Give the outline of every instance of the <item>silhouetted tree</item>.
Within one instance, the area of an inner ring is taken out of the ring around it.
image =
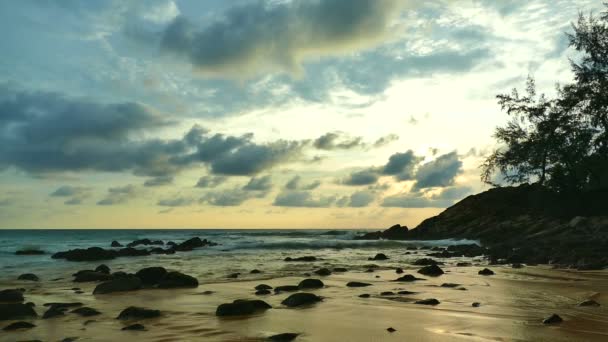
[[[493,176],[498,169],[505,181],[510,184],[537,182],[560,192],[571,192],[604,188],[608,188],[608,10],[599,19],[590,14],[587,18],[581,14],[577,23],[573,25],[574,34],[568,34],[570,45],[581,54],[578,58],[570,61],[574,77],[574,82],[558,88],[556,98],[549,100],[542,95],[537,97],[533,78],[529,78],[525,95],[521,96],[515,88],[510,95],[497,95],[498,102],[511,118],[506,126],[497,128],[494,136],[503,147],[496,150],[488,157],[482,166],[482,180],[493,185]]]

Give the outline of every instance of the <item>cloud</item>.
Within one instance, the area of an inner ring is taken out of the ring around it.
[[[341,183],[345,185],[356,186],[365,185],[369,185],[373,184],[377,182],[379,177],[377,171],[372,169],[365,170],[352,172],[347,178],[343,179]]]
[[[173,183],[173,176],[163,175],[165,176],[160,176],[147,180],[144,182],[144,186],[149,187],[155,187],[168,185]]]
[[[304,144],[300,142],[282,140],[262,145],[258,145],[250,143],[226,153],[220,155],[210,163],[212,172],[225,175],[252,175],[270,169],[279,164],[295,160],[301,156],[301,152]]]
[[[409,180],[413,178],[416,165],[423,159],[416,156],[412,150],[408,150],[407,152],[403,153],[396,153],[390,156],[388,162],[382,169],[381,173],[387,175],[393,175],[399,180]]]
[[[363,138],[361,137],[351,137],[342,132],[329,132],[325,134],[314,140],[313,145],[315,148],[324,150],[347,149],[351,149],[359,147],[364,147]]]
[[[161,46],[163,51],[186,59],[201,73],[215,75],[224,75],[235,78],[243,78],[267,71],[274,71],[292,73],[301,73],[301,63],[307,58],[347,54],[357,50],[372,47],[386,40],[392,20],[399,15],[406,2],[395,0],[319,0],[317,1],[269,2],[256,1],[231,8],[220,18],[200,28],[182,16],[175,19],[164,31]]]
[[[290,190],[313,190],[320,186],[321,185],[321,181],[317,180],[307,184],[301,184],[301,176],[297,175],[296,175],[285,184],[285,189]]]
[[[332,196],[322,196],[315,199],[310,191],[285,191],[278,194],[273,203],[274,206],[289,207],[296,207],[319,208],[326,208],[331,206],[335,202],[336,198]]]
[[[243,190],[252,191],[268,191],[272,189],[272,181],[271,176],[267,175],[266,176],[260,177],[252,177],[249,181],[243,188]]]
[[[176,198],[162,199],[157,202],[157,205],[161,206],[170,207],[175,207],[188,206],[194,203],[194,201],[192,198],[184,197],[174,197]]]
[[[196,187],[203,188],[214,188],[220,185],[225,182],[228,178],[229,177],[223,176],[202,176],[198,181],[196,185]]]
[[[374,201],[376,197],[375,193],[371,191],[364,190],[362,191],[358,191],[350,195],[349,200],[347,206],[352,207],[358,208],[362,207],[366,207]]]
[[[108,189],[108,193],[105,198],[97,202],[97,205],[111,205],[122,204],[127,202],[131,199],[136,197],[137,193],[137,188],[133,185],[129,184],[121,187],[113,187]]]
[[[257,191],[243,190],[243,188],[235,188],[222,191],[216,191],[207,193],[201,197],[200,202],[205,203],[216,206],[238,206],[250,199],[255,198],[262,198],[266,196],[267,192]]]
[[[450,153],[439,156],[434,160],[420,166],[417,171],[415,176],[416,182],[414,186],[415,189],[420,189],[434,187],[445,187],[453,185],[456,176],[462,173],[462,167],[463,163],[459,159],[458,155],[455,151]]]
[[[399,140],[399,136],[395,134],[388,134],[387,136],[381,137],[374,142],[373,147],[377,148],[385,146],[395,141]]]
[[[65,185],[61,186],[51,193],[49,196],[54,197],[70,197],[64,201],[64,204],[69,205],[77,205],[81,204],[87,198],[91,196],[91,187],[83,187],[75,186]]]

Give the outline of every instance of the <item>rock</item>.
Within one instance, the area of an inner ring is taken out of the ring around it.
[[[123,245],[117,241],[115,240],[111,242],[111,247],[123,247]]]
[[[423,266],[438,265],[442,264],[442,263],[430,258],[421,258],[423,259],[418,259],[413,263],[414,265]]]
[[[513,263],[512,266],[512,268],[517,269],[525,267],[520,263]]]
[[[74,282],[86,282],[103,281],[107,281],[112,279],[113,278],[110,274],[96,271],[88,270],[83,270],[74,274]]]
[[[159,283],[167,274],[167,270],[163,267],[148,267],[140,270],[134,274],[141,280],[144,285],[155,285]]]
[[[261,300],[236,300],[231,303],[225,303],[218,306],[216,310],[216,316],[224,317],[229,316],[239,316],[250,315],[260,311],[264,311],[268,309],[272,308],[269,304]]]
[[[392,333],[396,331],[397,330],[391,327],[390,327],[386,329],[389,333]]]
[[[469,262],[459,262],[455,265],[458,267],[468,267],[473,265]]]
[[[81,307],[71,311],[71,313],[74,313],[79,315],[83,317],[88,317],[95,316],[101,314],[101,312],[100,312],[95,309],[88,307]]]
[[[11,331],[23,329],[30,329],[36,327],[34,324],[28,322],[22,321],[18,321],[20,322],[14,322],[8,325],[3,328],[4,331]]]
[[[380,278],[380,276],[378,275],[376,275],[375,278]]]
[[[398,274],[400,274],[404,273],[404,270],[402,268],[398,268],[394,271]]]
[[[563,320],[560,316],[556,314],[552,314],[552,315],[544,319],[542,323],[545,324],[557,324],[562,322]]]
[[[407,295],[416,294],[416,292],[409,291],[405,290],[400,290],[402,291],[398,291],[397,294],[402,295]]]
[[[250,271],[250,274],[259,274],[263,272],[257,269],[254,269]]]
[[[22,302],[24,301],[23,292],[21,289],[6,289],[4,290],[0,290],[0,302]]]
[[[25,250],[19,250],[14,253],[17,255],[41,255],[45,254],[45,252],[41,250],[33,249],[27,249]]]
[[[108,274],[110,274],[110,269],[107,265],[103,264],[102,264],[98,266],[97,267],[95,270],[97,272]]]
[[[272,293],[270,290],[266,289],[261,289],[263,290],[257,290],[255,293],[255,295],[259,295],[257,296],[264,295],[268,295]]]
[[[349,282],[345,285],[348,287],[365,287],[373,285],[369,283],[368,283],[352,281],[353,282]]]
[[[455,288],[459,286],[460,286],[460,284],[452,283],[443,283],[442,285],[441,283],[441,287],[450,288]]]
[[[280,333],[282,334],[273,335],[269,337],[268,336],[268,341],[277,342],[289,342],[294,340],[300,335],[296,333]]]
[[[370,294],[364,293],[366,294],[362,294],[357,297],[361,298],[370,298],[371,296]]]
[[[69,261],[88,261],[109,260],[114,259],[117,255],[115,251],[111,250],[106,250],[102,248],[98,247],[92,247],[85,249],[75,249],[62,252],[58,252],[52,255],[52,258],[57,259],[65,259]]]
[[[322,298],[314,294],[310,293],[296,293],[291,295],[280,303],[288,307],[295,307],[312,304],[322,301]]]
[[[142,286],[142,281],[138,277],[134,276],[128,276],[126,277],[116,278],[106,282],[104,282],[96,286],[92,294],[104,294],[116,292],[132,291],[140,289]]]
[[[478,307],[482,304],[478,302],[477,302],[473,302],[472,305],[472,307]]]
[[[378,253],[372,258],[368,258],[368,260],[376,260],[374,261],[383,260],[387,260],[389,259],[386,255],[382,253]]]
[[[18,278],[18,280],[37,281],[39,281],[39,277],[32,273],[24,273],[26,274],[21,274]]]
[[[14,320],[24,318],[37,317],[37,314],[31,306],[25,304],[19,303],[9,303],[5,304],[0,304],[0,320]]]
[[[301,256],[303,257],[298,257],[294,258],[288,257],[284,259],[284,261],[291,262],[311,262],[319,260],[316,257],[312,256]]]
[[[189,239],[173,247],[177,251],[190,251],[196,248],[203,247],[207,245],[212,245],[206,239],[202,241],[199,237],[196,237]]]
[[[239,277],[240,273],[232,273],[228,275],[227,278],[231,279],[235,279]]]
[[[43,319],[47,319],[65,315],[65,311],[68,309],[66,307],[56,306],[50,306],[50,308],[44,313],[42,317]]]
[[[137,323],[135,324],[129,325],[125,327],[124,327],[120,330],[127,331],[141,331],[145,330],[145,326],[141,324]]]
[[[162,245],[164,244],[161,240],[153,241],[147,238],[143,238],[145,239],[139,239],[127,244],[127,247],[135,247],[141,245]]]
[[[146,256],[151,255],[150,251],[143,249],[138,249],[130,247],[127,247],[116,251],[116,256],[125,257]]]
[[[495,273],[491,270],[487,268],[483,268],[485,269],[479,271],[478,274],[481,275],[489,276],[490,275],[494,275]]]
[[[408,227],[406,226],[402,226],[398,224],[396,224],[381,233],[381,238],[391,240],[402,240],[407,238],[408,234]]]
[[[317,279],[303,279],[298,285],[299,289],[312,289],[323,288],[324,284],[321,280]]]
[[[435,277],[444,274],[443,270],[438,266],[436,265],[430,265],[422,268],[418,270],[418,273],[429,276],[431,276]]]
[[[364,272],[369,273],[373,273],[375,270],[373,268],[369,268]]]
[[[254,289],[259,290],[268,290],[272,289],[272,286],[270,286],[266,284],[260,284],[254,287],[256,288]]]
[[[436,299],[434,298],[428,298],[430,299],[426,299],[415,301],[414,304],[427,305],[437,305],[441,303]]]
[[[131,306],[120,312],[117,319],[121,320],[142,319],[146,319],[160,317],[161,314],[159,310],[147,309],[139,307]]]
[[[578,304],[578,306],[591,306],[596,307],[600,306],[600,304],[594,300],[586,300]]]
[[[284,285],[282,286],[278,286],[274,288],[274,292],[276,293],[285,292],[291,292],[298,291],[299,289],[299,287],[295,285]]]
[[[74,307],[79,307],[83,305],[82,303],[78,302],[62,303],[64,302],[53,302],[49,303],[46,303],[42,305],[45,307],[53,307],[63,309],[63,310]]]
[[[333,272],[341,273],[343,272],[347,272],[348,270],[348,269],[341,267],[337,267],[333,269]]]
[[[197,279],[193,277],[179,272],[173,271],[174,272],[169,272],[162,278],[158,284],[158,287],[166,289],[169,288],[194,288],[198,287],[199,283]]]
[[[395,295],[395,293],[391,291],[383,291],[385,292],[381,292],[380,295],[383,296],[391,296]]]
[[[329,269],[325,268],[322,268],[315,271],[313,272],[316,274],[320,276],[327,276],[331,275],[331,271]]]
[[[425,279],[417,278],[410,274],[406,274],[392,281],[401,282],[411,282],[419,280],[423,280]]]

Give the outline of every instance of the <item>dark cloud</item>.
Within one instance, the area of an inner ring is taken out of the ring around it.
[[[199,179],[196,185],[196,187],[203,188],[214,188],[220,185],[225,182],[228,178],[229,177],[223,176],[211,176],[207,175],[209,176],[204,176]]]
[[[342,132],[330,132],[325,134],[314,140],[313,145],[315,148],[324,150],[349,149],[361,147],[365,147],[362,137],[351,137]]]
[[[267,175],[266,176],[260,177],[252,177],[249,181],[243,188],[243,190],[252,191],[268,191],[272,189],[272,181],[271,176]]]
[[[392,18],[398,16],[405,2],[394,0],[318,0],[269,3],[260,1],[252,2],[231,8],[220,18],[201,28],[182,17],[177,17],[165,30],[161,45],[163,51],[185,58],[199,71],[208,74],[218,74],[241,78],[265,71],[300,72],[302,61],[309,56],[337,55],[376,45],[386,39],[388,25]]]
[[[85,199],[91,196],[91,188],[87,187],[65,185],[61,186],[51,193],[49,196],[54,197],[69,197],[64,202],[64,204],[69,205],[77,205],[82,204]]]
[[[165,176],[160,176],[147,180],[144,182],[144,186],[149,187],[155,187],[169,185],[173,183],[173,178],[172,176],[164,175]]]
[[[310,183],[306,184],[301,184],[301,177],[298,175],[296,175],[285,184],[285,189],[290,190],[313,190],[320,186],[321,182],[318,180],[316,180]]]
[[[458,155],[455,151],[450,153],[439,156],[434,160],[419,167],[415,175],[416,183],[414,187],[416,189],[421,189],[433,187],[445,187],[453,185],[455,180],[456,176],[462,173],[462,167],[463,163],[459,159]]]
[[[390,134],[383,137],[381,137],[374,142],[373,147],[375,147],[377,148],[385,146],[395,141],[399,140],[399,136],[395,134]]]
[[[220,155],[210,163],[212,172],[217,174],[232,175],[249,175],[258,173],[271,168],[281,163],[292,161],[300,157],[304,143],[292,141],[287,141],[282,140],[262,145],[250,143],[239,148]]]
[[[125,186],[119,187],[113,187],[108,189],[108,193],[105,198],[97,202],[97,205],[111,205],[122,204],[127,202],[131,199],[137,197],[137,190],[135,186],[130,184]]]
[[[374,201],[376,196],[373,192],[363,190],[365,191],[359,191],[354,193],[350,196],[348,206],[353,207],[366,207]]]
[[[345,185],[355,186],[366,185],[370,185],[376,183],[378,180],[379,176],[377,171],[373,169],[369,169],[365,170],[353,172],[347,177],[341,183]]]
[[[231,189],[227,189],[222,191],[216,191],[207,193],[201,197],[200,202],[205,203],[216,206],[238,206],[250,199],[255,198],[262,198],[267,195],[267,191],[257,191],[245,190],[242,188],[235,188]]]
[[[313,197],[312,193],[308,191],[286,191],[279,194],[275,199],[273,203],[274,206],[289,207],[296,207],[319,208],[326,208],[331,206],[336,200],[336,198],[332,196],[322,196],[317,198]]]
[[[194,201],[192,198],[184,197],[173,197],[175,198],[163,199],[159,200],[157,203],[158,206],[173,207],[189,206],[190,205],[194,203]]]
[[[382,174],[389,175],[393,175],[399,180],[410,180],[413,178],[416,165],[423,159],[416,156],[412,150],[409,150],[403,153],[396,153],[390,156],[389,160],[385,166],[381,170]]]

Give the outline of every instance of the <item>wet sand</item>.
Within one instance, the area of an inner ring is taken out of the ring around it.
[[[488,266],[497,273],[492,276],[481,276],[476,273],[485,266],[456,267],[453,260],[447,265],[441,266],[446,273],[438,277],[428,277],[415,273],[419,266],[403,265],[406,274],[413,274],[426,280],[407,283],[391,282],[399,276],[393,269],[380,269],[372,273],[357,269],[324,277],[312,276],[325,282],[325,288],[305,291],[325,297],[322,302],[302,308],[286,308],[280,304],[290,293],[255,296],[253,287],[264,282],[272,286],[297,284],[306,276],[270,277],[263,274],[246,274],[240,279],[229,281],[202,283],[197,289],[163,290],[153,289],[115,294],[91,295],[95,283],[72,283],[68,274],[57,274],[63,280],[34,282],[2,281],[1,288],[26,287],[25,300],[34,302],[39,316],[47,309],[41,305],[50,302],[78,302],[101,311],[102,315],[86,318],[70,313],[58,318],[27,320],[38,326],[30,330],[0,333],[0,341],[32,340],[57,341],[67,337],[78,337],[78,341],[261,341],[274,334],[292,332],[301,334],[296,341],[602,341],[608,340],[608,271],[585,272],[553,269],[543,266],[515,269],[505,266]],[[217,305],[242,298],[261,299],[272,305],[272,309],[251,316],[235,318],[219,318],[214,315]],[[131,305],[161,310],[161,318],[132,321],[120,321],[114,318],[125,308]],[[561,324],[548,326],[541,321],[553,313],[559,314],[564,320]],[[121,328],[135,322],[143,324],[147,331],[121,331]],[[419,305],[412,302],[426,298],[437,298],[441,304],[434,306]],[[578,307],[578,303],[590,297],[600,303],[600,307]],[[361,288],[346,288],[348,281],[370,282],[372,286]],[[412,291],[416,294],[380,296],[382,291]],[[456,283],[467,289],[440,287],[444,283]],[[85,293],[75,294],[72,287],[80,287]],[[317,267],[304,263],[301,268],[311,270]],[[369,293],[371,298],[358,298],[362,293]],[[397,330],[392,333],[386,331],[389,326]],[[471,307],[473,302],[481,303],[480,307]],[[80,269],[78,264],[73,264],[75,270]]]

